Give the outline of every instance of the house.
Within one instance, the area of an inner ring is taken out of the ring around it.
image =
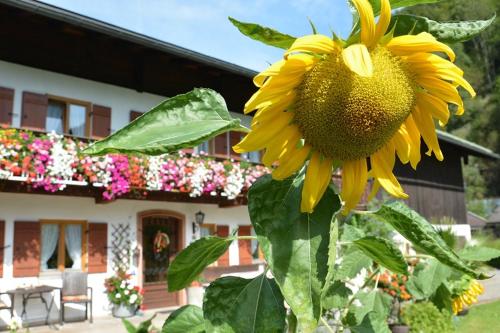
[[[256,72],[96,20],[36,1],[0,0],[0,122],[5,128],[0,135],[0,277],[2,290],[30,284],[61,285],[61,271],[81,270],[89,273],[89,285],[94,289],[94,314],[107,314],[109,309],[103,285],[104,279],[120,268],[132,269],[135,282],[143,288],[145,304],[150,308],[175,307],[189,302],[186,291],[167,293],[165,286],[165,274],[170,260],[193,240],[202,235],[253,234],[245,202],[244,192],[258,176],[268,172],[259,162],[259,153],[237,155],[229,148],[241,138],[241,133],[227,133],[182,154],[151,158],[114,156],[95,158],[79,158],[77,152],[88,140],[102,138],[123,126],[167,97],[190,91],[195,87],[208,87],[220,92],[225,98],[232,115],[248,125],[251,118],[240,113],[244,104],[255,90],[251,80]],[[417,172],[398,164],[396,172],[410,195],[409,204],[427,217],[452,216],[460,223],[465,223],[465,203],[461,161],[469,155],[494,158],[498,156],[484,148],[443,133],[439,135],[446,161],[440,164],[430,158],[423,159]],[[224,274],[255,274],[263,268],[256,243],[248,240],[232,243],[227,253],[204,272],[204,279],[211,280]],[[30,300],[27,309],[29,320],[43,319],[45,315],[40,301]],[[169,243],[160,253],[153,253],[153,241],[159,231],[168,235]],[[82,316],[81,308],[75,307],[68,317]],[[57,319],[58,294],[50,318]],[[16,312],[21,313],[21,301],[16,299]],[[9,314],[3,310],[0,316],[7,323]]]

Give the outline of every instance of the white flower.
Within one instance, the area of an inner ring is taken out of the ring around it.
[[[126,282],[124,281],[122,281],[120,285],[120,288],[123,289],[126,287]]]
[[[132,290],[134,288],[130,283],[127,287],[127,289]]]
[[[238,164],[233,164],[233,167],[226,179],[226,183],[224,187],[224,192],[222,193],[223,197],[225,194],[229,200],[235,199],[241,192],[244,185],[244,179],[243,174]]]
[[[130,297],[129,302],[131,304],[135,304],[135,302],[136,302],[138,298],[136,294],[132,294]]]
[[[118,299],[122,298],[121,297],[121,295],[119,292],[115,294],[115,297]]]
[[[131,292],[127,289],[125,289],[124,292],[125,295],[129,295],[130,293]]]

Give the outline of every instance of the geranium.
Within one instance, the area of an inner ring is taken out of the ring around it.
[[[107,296],[110,303],[120,305],[118,304],[134,305],[138,307],[141,305],[143,299],[141,290],[138,286],[134,286],[130,280],[132,276],[123,271],[117,271],[115,275],[111,277],[106,279],[104,285],[106,289]]]

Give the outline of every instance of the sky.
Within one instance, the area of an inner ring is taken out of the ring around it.
[[[231,16],[241,21],[261,24],[294,36],[300,36],[312,33],[307,17],[313,21],[320,33],[330,36],[332,31],[345,38],[350,30],[351,16],[345,0],[256,0],[250,1],[238,0],[45,0],[43,2],[53,5],[168,42],[254,70],[262,70],[282,56],[283,50],[261,44],[244,36],[228,21],[227,17]]]

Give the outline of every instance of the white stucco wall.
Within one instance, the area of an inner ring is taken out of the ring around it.
[[[48,94],[85,101],[105,106],[111,107],[112,111],[111,128],[113,132],[125,126],[129,122],[131,110],[143,112],[147,111],[165,99],[165,97],[146,93],[140,93],[135,90],[52,72],[7,62],[0,60],[0,86],[14,89],[13,122],[12,127],[20,127],[21,121],[22,99],[22,92],[25,91],[42,94]],[[240,118],[243,124],[248,127],[251,117],[231,112],[232,116]]]
[[[136,200],[119,200],[104,204],[96,204],[93,198],[70,197],[47,195],[0,193],[0,219],[5,221],[5,226],[4,274],[0,281],[0,290],[4,291],[25,284],[47,284],[61,287],[61,280],[59,274],[46,275],[42,274],[38,277],[30,278],[13,278],[13,245],[14,221],[37,221],[41,219],[84,220],[91,222],[106,222],[110,224],[129,224],[131,228],[133,241],[137,239],[137,214],[142,211],[158,209],[169,210],[184,214],[186,219],[184,242],[187,246],[192,240],[192,232],[191,223],[194,219],[195,213],[200,210],[205,213],[205,223],[213,223],[225,225],[230,225],[230,233],[240,225],[250,224],[246,206],[227,208],[220,208],[216,205],[172,202],[159,202]],[[112,257],[111,248],[108,248],[108,274],[89,274],[89,285],[94,289],[94,315],[96,316],[108,314],[108,304],[104,290],[103,282],[105,277],[112,274],[111,263]],[[30,320],[40,320],[44,318],[41,301],[33,300],[28,302],[28,315]],[[237,265],[239,255],[237,242],[233,242],[230,248],[230,265]],[[0,325],[8,321],[9,316],[7,311],[1,311],[0,316]],[[16,298],[16,314],[21,315],[21,300]],[[112,226],[108,225],[108,244],[111,240]],[[51,319],[56,319],[59,312],[55,309],[51,313]],[[57,302],[59,296],[56,291],[56,308],[60,308]],[[71,317],[69,309],[66,314]],[[81,311],[75,315],[82,315]]]

